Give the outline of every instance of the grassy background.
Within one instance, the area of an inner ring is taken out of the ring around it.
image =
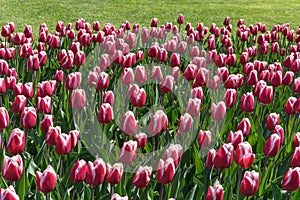
[[[149,0],[145,1],[127,0],[123,1],[117,0],[87,0],[83,3],[78,0],[65,0],[61,1],[53,0],[0,0],[1,5],[0,12],[2,15],[0,18],[0,26],[4,25],[8,21],[13,21],[17,27],[17,31],[23,31],[24,26],[28,24],[32,25],[36,34],[40,23],[46,23],[51,33],[54,29],[57,21],[71,22],[75,24],[76,19],[83,17],[87,22],[93,23],[96,19],[102,24],[109,22],[117,26],[127,20],[133,24],[138,22],[143,26],[149,26],[152,17],[157,17],[161,23],[170,22],[176,23],[177,17],[180,12],[185,15],[186,22],[190,22],[194,25],[199,22],[203,22],[207,27],[213,22],[220,26],[226,16],[230,16],[234,26],[239,18],[244,18],[246,25],[253,24],[259,22],[266,23],[269,28],[275,24],[290,23],[295,30],[300,24],[298,19],[299,15],[300,4],[298,0],[271,0],[267,1],[263,0],[254,0],[250,1],[246,0],[209,0],[208,2],[203,0],[187,0],[183,2],[178,0]]]

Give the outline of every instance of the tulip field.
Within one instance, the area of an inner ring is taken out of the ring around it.
[[[99,200],[153,200],[197,200],[203,199],[212,200],[289,199],[300,200],[300,27],[294,30],[289,23],[270,26],[260,22],[249,25],[245,19],[234,20],[226,16],[222,24],[200,22],[193,25],[186,21],[184,14],[179,14],[172,24],[154,16],[146,26],[127,21],[121,24],[90,22],[82,18],[72,22],[58,21],[52,30],[46,23],[41,23],[35,35],[33,26],[18,27],[12,22],[1,24],[0,49],[0,200],[34,199],[39,200],[76,200],[80,199]]]

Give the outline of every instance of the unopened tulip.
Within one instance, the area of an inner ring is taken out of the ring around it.
[[[198,86],[200,87],[196,87],[191,89],[191,93],[190,98],[194,98],[192,99],[197,98],[201,100],[202,100],[204,95],[203,96],[203,91],[202,87]]]
[[[231,108],[235,105],[236,101],[236,90],[234,89],[226,89],[225,94],[224,92],[223,100],[225,103],[227,109]]]
[[[95,162],[90,162],[90,161],[86,164],[87,166],[87,171],[85,180],[87,184],[95,186],[97,186],[103,183],[105,179],[107,172],[106,163],[100,158],[99,158],[94,161]]]
[[[283,79],[282,80],[282,84],[286,85],[290,85],[292,82],[294,78],[294,73],[291,71],[287,71],[284,75]]]
[[[166,130],[167,130],[168,126],[168,120],[167,115],[161,110],[159,110],[155,112],[150,121],[150,123],[148,127],[148,133],[153,136],[154,136]]]
[[[197,66],[193,64],[189,64],[186,68],[184,72],[183,77],[188,81],[194,80],[196,76],[197,72]]]
[[[237,129],[235,130],[239,130],[242,131],[244,137],[248,136],[250,132],[251,126],[250,122],[248,118],[243,118],[238,125]]]
[[[224,196],[224,190],[222,186],[217,179],[216,181],[215,181],[213,186],[209,186],[207,191],[206,198],[204,199],[209,200],[223,200]]]
[[[128,111],[123,115],[122,120],[120,126],[120,130],[124,133],[128,135],[133,135],[135,134],[138,127],[138,122],[135,118],[134,113],[132,111]]]
[[[209,87],[212,91],[213,90],[219,89],[218,88],[220,85],[221,79],[219,78],[220,77],[216,75],[214,76],[210,79],[209,86]]]
[[[6,145],[6,152],[7,152],[13,155],[19,154],[23,152],[26,146],[26,136],[25,132],[17,128],[16,128],[11,131],[11,132]]]
[[[276,156],[276,155],[278,152],[280,147],[281,139],[279,135],[274,133],[270,135],[267,140],[263,148],[263,151],[266,156],[272,157]]]
[[[211,143],[211,135],[212,135],[210,131],[203,131],[201,129],[198,135],[198,143],[200,147],[209,147]]]
[[[70,103],[72,108],[76,110],[79,110],[83,108],[86,104],[86,98],[85,91],[82,89],[75,89],[77,90],[73,90],[71,95],[70,98]]]
[[[11,184],[7,189],[4,189],[0,188],[0,194],[1,200],[19,200],[19,197],[14,188]]]
[[[221,102],[216,103],[218,104],[213,103],[212,106],[212,119],[215,121],[220,121],[224,119],[226,112],[226,106],[224,102],[225,101],[221,101]]]
[[[146,93],[144,89],[142,88],[134,92],[133,93],[131,97],[132,105],[135,107],[139,108],[144,106],[146,102]]]
[[[294,149],[294,153],[291,159],[290,163],[292,167],[300,167],[300,148],[299,146]]]
[[[174,162],[175,167],[178,166],[181,160],[183,152],[183,149],[181,145],[179,144],[170,144],[170,145],[166,150],[164,154],[164,160],[167,160],[168,158],[172,158]]]
[[[185,133],[191,130],[192,128],[193,123],[193,119],[191,115],[189,113],[185,113],[185,114],[180,116],[178,124],[178,132],[177,132],[180,138],[183,139],[184,133]]]
[[[257,73],[257,71],[255,70],[251,70],[253,71],[250,71],[246,80],[246,84],[251,86],[256,84],[258,80]]]
[[[97,87],[96,85],[96,87],[99,92],[99,90],[103,90],[107,89],[109,82],[109,74],[105,73],[106,72],[101,72],[98,77]]]
[[[40,129],[44,132],[46,133],[49,129],[49,127],[53,126],[54,117],[51,115],[44,115],[44,117],[40,123]]]
[[[43,113],[47,114],[51,112],[52,106],[52,102],[51,97],[47,96],[43,97],[38,97],[37,109],[38,113]]]
[[[34,127],[36,125],[36,121],[37,117],[36,111],[34,107],[25,107],[21,115],[20,119],[20,123],[22,127],[26,129],[30,129]]]
[[[284,111],[289,115],[291,115],[295,114],[296,111],[295,110],[294,105],[297,100],[297,98],[293,97],[289,97],[284,107]]]
[[[51,165],[48,165],[47,167],[42,173],[39,171],[36,172],[36,182],[38,190],[46,194],[54,190],[57,181],[57,177],[55,171]]]
[[[68,154],[71,150],[71,135],[65,134],[66,133],[62,133],[58,135],[56,140],[55,149],[56,153],[60,155],[64,155]]]
[[[237,146],[237,145],[242,142],[243,142],[243,135],[242,131],[238,131],[240,130],[234,132],[230,131],[230,132],[227,139],[227,143],[231,143],[234,147],[235,150]]]
[[[179,14],[177,21],[178,24],[183,24],[184,22],[184,15],[183,14]]]
[[[252,112],[254,109],[254,97],[252,93],[245,93],[247,94],[243,94],[241,99],[240,102],[240,109],[245,112]]]
[[[138,147],[139,148],[144,148],[146,146],[147,140],[147,135],[144,133],[140,133],[136,135],[135,138],[136,143],[137,141]]]
[[[174,77],[170,75],[167,75],[160,83],[159,88],[158,88],[160,93],[162,94],[167,93],[168,93],[172,92],[174,83]]]
[[[173,67],[180,66],[180,54],[174,53],[172,53],[170,59],[170,66]]]
[[[179,67],[173,67],[172,69],[171,76],[173,76],[175,81],[177,81],[179,79],[180,75],[180,71]]]
[[[280,122],[280,115],[275,113],[270,113],[267,118],[266,124],[266,128],[269,130],[274,130],[276,125],[278,125]]]
[[[73,90],[77,87],[80,86],[81,82],[81,73],[79,72],[74,72],[72,73],[71,73],[66,77],[65,86],[67,90]]]
[[[201,99],[195,98],[194,99],[190,98],[188,104],[187,113],[188,113],[193,117],[195,117],[199,115],[200,114],[201,104]]]
[[[115,101],[114,94],[112,91],[106,91],[106,93],[105,91],[103,95],[103,99],[102,103],[109,103],[112,107],[114,104],[114,99]]]
[[[5,107],[0,107],[0,130],[2,130],[6,128],[9,124],[9,117],[8,112]]]
[[[124,68],[121,76],[121,81],[122,85],[127,85],[131,84],[134,79],[134,74],[132,68]]]
[[[297,167],[293,169],[291,168],[289,168],[284,177],[282,183],[282,187],[284,190],[291,191],[291,192],[297,190],[299,188],[300,182],[300,168],[298,167]]]
[[[174,162],[172,158],[169,158],[165,161],[161,159],[160,159],[158,163],[156,175],[156,178],[159,183],[165,184],[169,183],[173,180],[175,173],[175,167]]]
[[[5,180],[10,181],[16,181],[20,178],[23,173],[24,169],[22,157],[19,155],[18,155],[11,157],[4,155],[4,158],[2,168],[2,176]]]
[[[231,88],[236,89],[242,86],[243,84],[243,79],[244,79],[243,75],[239,74],[232,74],[230,75],[229,75],[224,83],[224,86],[226,89]]]
[[[113,117],[113,113],[111,105],[108,103],[103,103],[100,107],[99,109],[98,118],[99,123],[109,123],[111,122]]]
[[[32,82],[29,82],[22,85],[22,94],[28,98],[30,99],[33,98],[34,94],[34,86]]]
[[[162,72],[160,66],[155,66],[152,68],[151,75],[151,80],[155,80],[158,81],[162,80],[163,77]]]
[[[110,200],[128,200],[128,196],[125,196],[123,197],[116,193],[114,193],[111,198]]]
[[[56,144],[57,139],[58,137],[61,133],[61,128],[58,126],[55,127],[51,126],[48,129],[48,131],[46,133],[45,143],[49,145],[55,146]]]
[[[251,145],[247,142],[242,142],[237,145],[236,150],[235,160],[237,164],[244,168],[248,168],[253,164],[255,156],[252,151],[252,149]]]
[[[83,181],[86,177],[87,170],[87,166],[86,161],[82,160],[77,160],[73,167],[72,168],[70,172],[70,179],[74,182],[79,182]]]
[[[137,152],[138,145],[136,141],[133,141],[131,140],[127,142],[124,142],[122,148],[121,148],[119,156],[118,161],[123,163],[126,164],[130,164],[135,160]]]
[[[118,184],[121,180],[123,173],[123,165],[120,163],[115,163],[112,167],[111,165],[107,163],[107,172],[106,181],[111,184]]]
[[[145,82],[146,80],[147,82],[147,72],[144,66],[137,66],[136,68],[135,75],[135,79],[137,83],[141,84]]]
[[[242,180],[240,187],[240,191],[243,195],[249,197],[247,196],[252,196],[256,194],[258,190],[259,184],[259,173],[253,170],[254,171],[246,171]]]
[[[292,86],[294,92],[296,93],[300,93],[300,77],[299,77],[295,79],[293,84],[293,88]]]
[[[147,186],[151,179],[152,171],[152,167],[144,166],[146,167],[139,166],[139,167],[134,175],[134,176],[132,180],[133,185],[134,185],[139,188],[143,188],[147,187]]]
[[[221,169],[228,168],[231,166],[233,160],[234,148],[232,144],[226,144],[226,143],[221,146],[216,154],[215,159],[214,157],[213,165],[217,168]]]

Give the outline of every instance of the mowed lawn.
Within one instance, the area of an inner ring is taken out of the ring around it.
[[[234,26],[239,18],[245,19],[246,25],[255,24],[258,22],[266,23],[269,28],[275,24],[281,24],[289,22],[294,30],[300,25],[299,14],[300,5],[299,0],[271,0],[267,1],[263,0],[254,0],[250,1],[246,0],[204,0],[187,0],[183,1],[175,0],[149,0],[145,1],[127,0],[88,0],[84,1],[74,0],[63,0],[59,1],[51,0],[0,0],[0,26],[4,25],[8,21],[13,21],[17,27],[17,31],[23,31],[24,26],[28,24],[32,25],[36,34],[41,23],[46,23],[50,31],[54,30],[57,21],[71,22],[74,24],[77,18],[83,18],[92,24],[96,19],[102,24],[110,22],[118,27],[118,26],[127,20],[133,24],[138,22],[143,26],[149,26],[151,18],[157,17],[160,23],[170,22],[175,23],[179,13],[183,13],[187,22],[191,22],[193,26],[202,21],[208,27],[213,21],[220,27],[225,16],[230,16]]]

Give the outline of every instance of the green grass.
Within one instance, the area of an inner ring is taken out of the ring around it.
[[[1,5],[0,10],[1,15],[0,20],[0,26],[4,25],[8,21],[13,21],[17,27],[17,31],[23,31],[24,26],[28,24],[32,25],[36,34],[41,23],[46,23],[51,33],[54,29],[57,21],[71,22],[74,24],[77,18],[83,18],[88,22],[92,23],[96,20],[103,24],[108,22],[118,26],[127,20],[133,24],[138,22],[143,26],[148,26],[152,17],[157,17],[160,23],[171,22],[175,24],[179,13],[184,13],[186,22],[190,22],[194,25],[199,22],[203,22],[207,26],[214,22],[221,27],[224,17],[230,16],[234,26],[239,18],[244,18],[246,25],[254,24],[258,22],[266,23],[269,28],[275,24],[281,24],[289,22],[295,30],[300,24],[299,19],[299,14],[300,4],[298,0],[272,0],[268,1],[256,0],[251,1],[245,0],[212,0],[208,1],[200,0],[187,0],[183,2],[178,0],[161,0],[157,1],[153,0],[143,1],[128,0],[124,1],[116,0],[88,0],[84,2],[77,0],[66,0],[62,1],[48,0],[0,0]]]

